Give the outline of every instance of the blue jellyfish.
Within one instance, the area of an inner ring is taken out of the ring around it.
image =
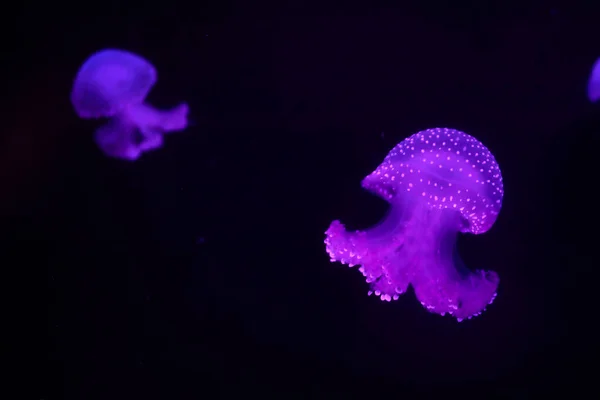
[[[137,55],[122,50],[106,49],[93,54],[79,70],[75,79],[71,95],[71,101],[78,116],[85,119],[109,117],[109,121],[95,131],[95,141],[99,147],[107,156],[128,160],[137,160],[144,151],[160,148],[163,144],[163,133],[179,131],[187,127],[188,105],[183,103],[170,110],[158,110],[145,103],[145,99],[157,79],[156,69],[148,61]]]
[[[411,284],[422,305],[431,312],[443,315],[448,313],[460,321],[480,314],[495,298],[499,279],[495,271],[472,271],[466,268],[456,253],[456,242],[459,232],[477,234],[482,234],[492,227],[501,209],[503,194],[503,183],[499,166],[490,151],[474,137],[457,130],[445,128],[434,128],[416,133],[395,146],[375,171],[362,180],[362,186],[390,203],[389,213],[381,223],[365,231],[347,232],[339,221],[334,221],[326,232],[326,249],[333,262],[338,261],[351,267],[357,265],[375,294],[385,301],[397,300]]]
[[[588,97],[591,102],[597,102],[600,98],[600,57],[595,63],[592,69],[588,84]]]

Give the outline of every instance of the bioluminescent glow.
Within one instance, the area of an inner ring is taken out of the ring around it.
[[[347,232],[339,221],[334,221],[326,232],[326,249],[332,260],[351,266],[357,265],[375,294],[385,301],[397,300],[411,283],[421,304],[431,312],[452,315],[460,321],[481,314],[494,299],[499,282],[498,275],[492,271],[471,271],[464,266],[456,251],[458,232],[482,234],[492,227],[501,209],[503,196],[503,183],[500,169],[492,153],[475,138],[463,132],[447,128],[434,128],[415,133],[394,147],[377,169],[362,181],[362,186],[390,203],[389,214],[378,225],[365,231]]]
[[[95,140],[99,147],[107,156],[129,160],[137,160],[144,151],[160,148],[163,144],[163,133],[184,130],[187,126],[188,105],[184,103],[170,110],[158,110],[145,103],[145,99],[157,79],[156,69],[148,61],[137,55],[121,50],[106,49],[93,54],[78,71],[71,94],[71,101],[79,117],[84,119],[109,117],[110,121],[95,132]]]
[[[592,69],[588,84],[588,97],[591,102],[597,102],[600,98],[600,57],[595,63]]]

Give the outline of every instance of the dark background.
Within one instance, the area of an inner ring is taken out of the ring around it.
[[[8,304],[26,332],[34,361],[28,366],[39,399],[72,399],[213,398],[295,393],[302,398],[413,397],[451,388],[482,397],[524,398],[538,391],[585,387],[594,367],[597,332],[594,321],[598,290],[595,270],[600,106],[587,103],[586,86],[592,64],[600,54],[599,13],[591,4],[561,1],[500,2],[386,2],[338,7],[289,1],[267,4],[111,2],[93,4],[25,3],[4,17],[13,34],[4,38],[3,132],[0,147],[5,283],[21,293]],[[482,317],[462,323],[425,312],[411,292],[390,304],[366,295],[368,287],[360,273],[329,261],[322,241],[331,220],[340,219],[351,229],[367,228],[385,215],[386,203],[361,189],[360,183],[398,142],[416,131],[439,126],[454,127],[476,136],[493,152],[502,170],[506,189],[503,209],[494,228],[484,235],[460,237],[459,248],[468,266],[496,270],[501,278],[498,298]],[[167,139],[165,147],[132,163],[105,158],[91,141],[98,122],[77,120],[69,102],[70,84],[80,64],[93,52],[110,46],[139,53],[156,64],[160,79],[147,100],[165,108],[187,100],[196,125]],[[11,274],[27,276],[13,284]]]

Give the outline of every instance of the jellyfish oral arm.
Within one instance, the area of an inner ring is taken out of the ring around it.
[[[127,119],[132,124],[138,127],[142,134],[146,134],[153,137],[153,134],[174,132],[183,130],[188,126],[187,117],[189,109],[188,105],[183,103],[172,109],[168,110],[159,110],[145,103],[133,104],[126,107],[123,112],[123,118]]]
[[[120,118],[116,117],[96,130],[94,137],[96,143],[105,155],[110,157],[133,161],[138,159],[142,153],[143,149],[139,145],[135,143],[135,127]]]
[[[490,303],[494,300],[499,281],[497,274],[492,271],[469,271],[457,255],[455,246],[461,220],[460,214],[452,210],[429,209],[415,203],[406,211],[407,204],[391,204],[392,209],[386,218],[376,227],[366,231],[348,232],[339,221],[334,221],[326,233],[325,245],[332,262],[338,261],[349,266],[360,265],[359,269],[370,285],[373,292],[384,301],[397,300],[406,290],[409,284],[413,286],[417,298],[428,311],[443,315],[447,314],[452,315],[459,321],[481,314]]]
[[[139,149],[142,151],[147,151],[156,149],[162,147],[163,141],[162,132],[159,132],[145,128],[144,129],[140,128],[140,132],[143,138],[142,142],[139,145]]]
[[[499,281],[498,275],[493,271],[486,271],[480,270],[472,271],[467,268],[459,256],[456,247],[459,228],[462,223],[460,214],[452,210],[446,209],[432,209],[417,214],[426,215],[426,218],[421,218],[419,223],[413,225],[415,230],[410,236],[421,238],[413,243],[420,249],[416,253],[420,254],[415,263],[413,278],[411,282],[417,298],[428,311],[443,315],[447,313],[453,316],[459,321],[479,315],[494,301]]]
[[[128,160],[137,160],[143,152],[157,149],[163,147],[163,134],[182,130],[187,127],[187,119],[188,107],[185,103],[166,111],[156,109],[144,103],[128,105],[122,112],[116,115],[105,125],[99,128],[95,134],[95,141],[102,151],[108,156]],[[141,142],[136,141],[136,130],[141,134]]]

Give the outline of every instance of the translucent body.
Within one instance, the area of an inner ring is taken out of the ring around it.
[[[187,127],[188,105],[182,104],[170,110],[157,110],[143,101],[157,80],[156,69],[146,60],[139,56],[125,51],[108,49],[101,51],[91,56],[79,70],[73,86],[71,100],[76,112],[80,118],[95,118],[110,117],[110,121],[95,132],[95,141],[107,156],[131,160],[137,159],[143,152],[161,147],[164,133],[182,130]]]
[[[459,232],[484,233],[492,226],[501,208],[503,193],[502,176],[493,155],[476,139],[462,132],[445,128],[436,128],[420,132],[406,139],[394,148],[375,171],[363,180],[362,186],[390,202],[390,211],[381,223],[367,231],[347,232],[339,221],[334,221],[326,233],[326,249],[333,261],[339,261],[350,266],[361,265],[360,270],[367,279],[376,295],[387,301],[398,299],[410,283],[414,288],[416,296],[428,310],[442,315],[448,313],[460,320],[480,314],[495,297],[499,279],[494,272],[477,271],[472,272],[466,268],[456,253],[456,240]]]
[[[592,69],[588,84],[588,97],[590,101],[595,102],[600,99],[600,57],[595,63]]]

